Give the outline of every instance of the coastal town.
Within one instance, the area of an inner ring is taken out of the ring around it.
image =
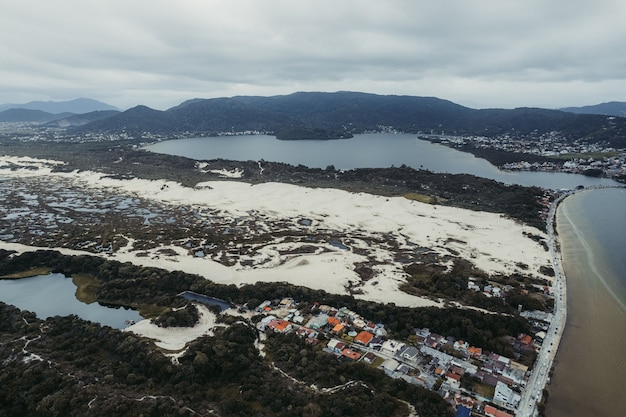
[[[449,135],[442,131],[440,134],[432,133],[427,134],[419,133],[418,138],[438,143],[455,148],[466,150],[470,149],[503,151],[508,153],[522,155],[520,161],[503,163],[498,167],[504,170],[523,171],[560,172],[610,178],[617,180],[623,180],[626,175],[626,149],[598,143],[587,143],[581,140],[569,140],[554,132],[537,136],[523,137],[514,137],[507,135],[499,135],[494,137]],[[543,157],[549,160],[535,161],[533,157]],[[524,154],[528,157],[524,161]]]
[[[479,150],[492,150],[521,155],[521,159],[514,162],[494,163],[501,170],[521,171],[558,172],[609,178],[624,182],[626,177],[626,148],[617,148],[606,143],[588,143],[582,138],[574,140],[565,137],[558,132],[551,132],[543,134],[517,135],[502,134],[493,136],[459,135],[444,132],[432,132],[417,132],[417,138],[466,151]],[[87,133],[81,136],[68,135],[65,130],[58,127],[43,126],[32,123],[6,123],[0,123],[0,131],[15,141],[26,142],[114,142],[135,139],[132,135],[125,133]],[[145,131],[142,137],[142,143],[147,144],[166,140],[197,137],[193,132],[184,132],[173,135],[164,135]],[[253,130],[218,132],[220,136],[272,135],[272,132]],[[404,133],[390,126],[380,126],[375,130],[362,133]]]
[[[536,332],[534,336],[522,333],[510,340],[518,358],[524,353],[538,354],[537,360],[530,366],[517,361],[515,357],[505,357],[446,335],[441,335],[424,328],[416,328],[408,340],[397,340],[388,337],[384,323],[375,323],[344,307],[315,304],[311,310],[303,314],[292,297],[279,300],[265,300],[254,310],[262,316],[256,326],[264,338],[267,333],[295,333],[311,345],[322,345],[324,351],[344,361],[361,361],[370,366],[375,367],[388,375],[435,391],[456,409],[458,416],[469,416],[472,411],[491,417],[500,417],[536,415],[537,405],[542,402],[544,386],[537,380],[537,372],[544,376],[543,383],[549,382],[551,363],[538,352],[550,353],[555,345],[554,314],[537,311],[523,311],[522,315],[528,319]],[[490,296],[500,296],[500,288],[478,288],[477,291],[488,291]]]
[[[554,302],[552,311],[523,310],[521,305],[518,312],[531,323],[534,335],[521,333],[508,339],[515,353],[514,357],[506,357],[447,335],[438,334],[427,328],[416,328],[406,341],[390,338],[384,323],[377,323],[347,308],[315,303],[311,308],[306,302],[304,308],[293,298],[266,300],[256,306],[239,306],[239,312],[251,310],[248,316],[254,320],[262,342],[270,334],[283,334],[294,333],[309,345],[318,346],[326,353],[346,362],[360,362],[377,369],[389,376],[435,391],[456,410],[456,416],[483,415],[489,417],[537,416],[543,407],[556,353],[566,320],[565,282],[556,245],[553,226],[556,207],[566,197],[577,191],[571,190],[560,194],[550,207],[548,214],[548,244],[555,269],[555,278],[551,285],[543,289]],[[506,297],[507,287],[495,285],[480,285],[471,278],[468,282],[468,290],[480,292],[489,297]],[[187,296],[186,298],[201,302],[205,296]],[[522,356],[535,358],[529,364]],[[216,301],[209,298],[209,306]]]

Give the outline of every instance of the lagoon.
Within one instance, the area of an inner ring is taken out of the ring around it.
[[[0,301],[16,306],[20,309],[34,312],[38,318],[43,319],[54,316],[67,316],[73,314],[87,320],[114,328],[121,329],[127,327],[126,320],[138,321],[143,319],[137,311],[121,308],[114,308],[103,306],[97,303],[86,304],[76,299],[75,294],[77,288],[70,278],[66,277],[62,274],[54,273],[50,274],[18,279],[6,279],[0,280]]]
[[[446,146],[418,139],[415,134],[361,134],[349,139],[333,140],[305,140],[289,141],[279,140],[272,136],[258,135],[225,136],[170,140],[148,145],[144,149],[152,152],[186,157],[198,160],[224,159],[242,161],[253,160],[258,161],[262,160],[323,169],[332,164],[337,169],[347,170],[359,168],[388,168],[394,166],[406,165],[416,169],[424,169],[436,172],[458,174],[464,173],[492,179],[507,184],[517,184],[527,186],[537,186],[554,189],[572,189],[578,186],[609,185],[618,185],[614,180],[564,173],[542,172],[513,172],[500,170],[486,160]]]

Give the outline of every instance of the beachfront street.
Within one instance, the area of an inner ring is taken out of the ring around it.
[[[574,192],[567,192],[555,200],[550,207],[547,221],[548,243],[555,274],[555,280],[552,289],[554,293],[554,317],[550,325],[542,346],[539,352],[533,370],[521,397],[516,416],[536,416],[538,412],[536,405],[541,399],[542,392],[549,380],[549,374],[558,348],[565,324],[567,314],[565,277],[563,271],[559,252],[557,248],[554,230],[554,222],[557,208],[559,203]]]

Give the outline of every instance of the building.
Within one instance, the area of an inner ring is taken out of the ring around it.
[[[362,331],[355,337],[354,342],[357,343],[361,344],[365,346],[366,346],[373,340],[374,336],[372,333],[366,331]]]

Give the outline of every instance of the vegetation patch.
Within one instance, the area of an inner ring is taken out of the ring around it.
[[[18,272],[0,276],[0,279],[19,279],[38,276],[41,275],[47,275],[51,273],[51,269],[46,267],[38,267]]]
[[[141,304],[139,307],[139,313],[142,317],[147,318],[154,318],[167,313],[171,309],[165,306],[153,304]]]
[[[440,201],[437,197],[430,195],[418,193],[410,192],[403,195],[405,198],[410,200],[417,201],[428,204],[436,204]]]
[[[96,293],[101,284],[99,280],[95,277],[91,275],[87,274],[73,274],[72,277],[72,281],[77,287],[76,293],[75,295],[78,300],[84,303],[89,304],[97,301],[97,295]]]

